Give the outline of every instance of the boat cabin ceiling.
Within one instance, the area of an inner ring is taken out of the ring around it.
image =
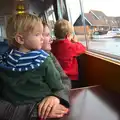
[[[62,12],[62,14],[63,18],[68,19],[67,9],[66,7],[65,0],[2,0],[0,2],[0,16],[10,15],[16,13],[16,12],[18,13],[24,10],[24,12],[29,12],[27,13],[35,14],[42,17],[45,16],[46,12],[52,5],[54,10],[53,10],[48,12],[51,12],[47,14],[52,14],[53,11],[54,11],[56,20],[60,19],[59,18],[59,13],[60,15],[59,10],[63,11]],[[24,9],[19,8],[20,5],[24,6]],[[59,3],[57,2],[59,1]]]
[[[54,2],[54,0],[1,0],[0,3],[0,16],[4,15],[8,15],[14,13],[16,5],[17,4],[23,4],[27,7],[26,8],[25,7],[26,11],[32,9],[33,7],[33,12],[38,12],[36,13],[37,15],[39,10],[39,12],[47,10]]]

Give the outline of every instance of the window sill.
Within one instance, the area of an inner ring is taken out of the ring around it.
[[[104,55],[104,53],[100,52],[102,53],[92,50],[88,50],[88,52],[87,50],[85,54],[98,58],[102,60],[105,60],[106,61],[120,66],[120,60],[115,58]]]

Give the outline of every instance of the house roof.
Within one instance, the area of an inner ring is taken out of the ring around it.
[[[106,24],[104,20],[93,20],[92,22],[93,26],[108,26],[110,25]]]
[[[119,17],[117,21],[115,17],[109,17],[105,15],[102,11],[94,10],[90,10],[90,14],[91,13],[96,16],[99,20],[102,20],[107,24],[112,27],[118,27],[118,24],[120,21]],[[119,25],[120,27],[120,24]]]
[[[115,18],[117,22],[119,28],[120,26],[120,17],[115,17]]]
[[[102,19],[106,20],[107,18],[107,17],[102,11],[94,10],[90,10],[89,14],[90,13],[91,13],[99,19],[101,19],[104,20]]]
[[[108,17],[108,24],[112,27],[118,27],[118,22],[115,17]]]
[[[90,22],[88,23],[92,26],[108,26],[108,25],[104,20],[100,20],[97,18],[91,13],[85,13],[84,16],[87,22]]]
[[[105,26],[116,27],[120,27],[120,17],[109,17],[105,15],[102,11],[94,10],[90,10],[90,12],[88,13],[84,13],[84,16],[85,20],[90,24],[88,25],[95,26]],[[82,25],[82,22],[80,22],[81,20],[81,16],[78,16],[80,17],[76,20],[75,24],[77,21],[77,24]]]

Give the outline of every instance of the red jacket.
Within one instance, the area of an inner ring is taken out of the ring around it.
[[[73,43],[67,39],[63,39],[65,40],[55,40],[52,44],[52,52],[54,55],[58,60],[62,67],[64,71],[68,76],[71,80],[78,80],[78,65],[76,57],[77,56],[80,54],[85,52],[85,47],[80,43],[79,42]]]

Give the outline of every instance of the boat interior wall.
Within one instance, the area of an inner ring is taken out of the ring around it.
[[[44,11],[48,9],[53,3],[53,0],[29,0],[29,6],[30,14],[31,12],[36,14],[40,14],[44,13]]]
[[[8,15],[12,14],[12,13],[14,9],[14,0],[0,0],[0,16]]]
[[[25,6],[25,11],[30,13],[32,14],[36,14],[40,16],[45,16],[45,11],[47,11],[51,6],[52,4],[54,9],[56,19],[57,21],[60,17],[61,14],[62,16],[62,18],[67,19],[68,19],[67,9],[65,4],[65,0],[59,0],[59,3],[58,0],[26,0],[23,2]],[[16,5],[18,1],[18,3],[21,1],[13,0],[0,0],[0,16],[10,15],[16,12]]]
[[[84,85],[101,85],[105,88],[113,91],[118,92],[120,93],[120,66],[111,62],[109,62],[105,60],[101,59],[91,55],[85,54],[83,54],[78,57],[78,58],[80,77],[80,81],[82,81]]]
[[[33,11],[33,12],[38,14],[39,13],[46,10],[53,4],[54,0],[27,0],[24,2],[28,5],[28,9],[31,11],[29,12]],[[14,10],[16,2],[18,1],[14,0],[0,0],[0,16],[6,15],[10,14],[9,15],[13,13],[15,9]]]

